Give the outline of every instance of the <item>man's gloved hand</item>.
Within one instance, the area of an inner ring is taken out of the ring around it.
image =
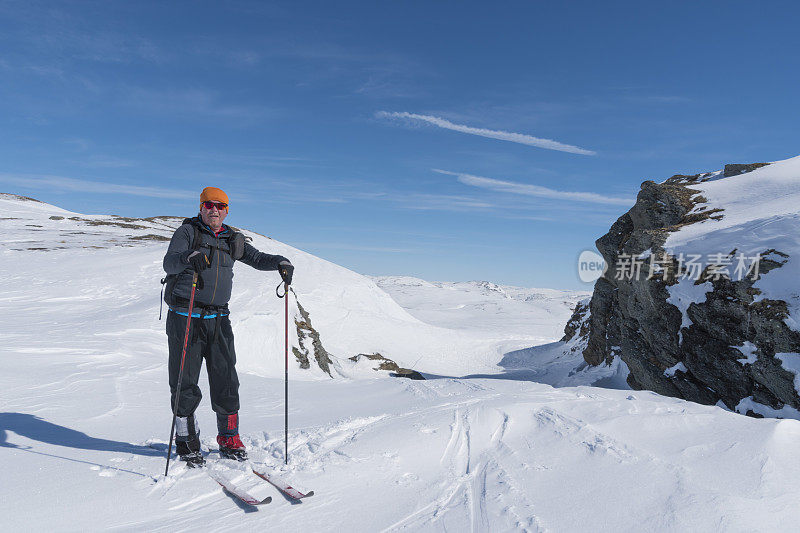
[[[208,268],[209,264],[208,260],[206,255],[198,251],[194,251],[189,255],[187,259],[192,268],[195,272],[199,273]]]
[[[289,285],[291,284],[293,275],[294,267],[288,260],[279,262],[279,268],[278,270],[283,282]]]

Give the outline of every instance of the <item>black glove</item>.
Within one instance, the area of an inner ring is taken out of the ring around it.
[[[289,285],[291,284],[293,275],[294,267],[289,261],[281,261],[279,264],[279,268],[278,270],[283,282]]]
[[[206,255],[198,251],[194,251],[189,256],[187,260],[194,271],[198,273],[198,274],[207,268],[208,268],[209,264],[208,259]]]

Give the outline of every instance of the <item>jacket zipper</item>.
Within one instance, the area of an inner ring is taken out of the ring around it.
[[[210,305],[213,305],[215,295],[218,282],[219,270],[219,237],[215,235],[216,243],[216,272],[214,289],[212,295]]]

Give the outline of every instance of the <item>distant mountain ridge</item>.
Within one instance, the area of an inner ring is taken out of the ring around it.
[[[427,323],[444,327],[458,328],[468,324],[471,329],[482,329],[495,330],[503,327],[507,332],[528,336],[532,345],[548,342],[560,336],[562,327],[578,301],[589,296],[590,292],[508,286],[486,281],[446,282],[432,282],[406,276],[373,276],[374,281],[415,317]]]

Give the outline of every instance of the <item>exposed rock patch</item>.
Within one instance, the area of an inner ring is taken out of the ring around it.
[[[119,221],[117,220],[109,221],[93,219],[87,219],[79,217],[69,217],[69,220],[76,221],[92,226],[109,226],[127,229],[148,229],[148,226]]]
[[[565,334],[560,340],[562,342],[568,342],[572,340],[576,334],[581,337],[587,336],[589,330],[587,320],[586,320],[589,309],[588,301],[582,301],[577,303],[573,311],[573,313],[564,330]]]
[[[725,165],[723,173],[723,177],[729,177],[741,174],[750,172],[756,169],[769,165],[769,163],[753,163],[751,164],[729,164]]]
[[[151,241],[170,242],[171,238],[163,235],[149,234],[145,234],[147,235],[143,235],[130,237],[131,240],[136,241]]]
[[[321,369],[330,376],[331,374],[330,367],[332,363],[329,354],[322,345],[319,334],[312,326],[309,313],[295,299],[302,319],[295,319],[298,340],[300,345],[299,348],[292,346],[292,352],[299,363],[302,369],[310,369],[310,360],[313,358]]]
[[[374,370],[379,371],[388,371],[392,377],[403,377],[415,380],[424,380],[425,378],[418,372],[413,370],[400,367],[397,363],[385,357],[379,353],[376,352],[372,354],[359,354],[348,359],[354,362],[358,362],[363,358],[377,362],[377,366],[374,366]]]

